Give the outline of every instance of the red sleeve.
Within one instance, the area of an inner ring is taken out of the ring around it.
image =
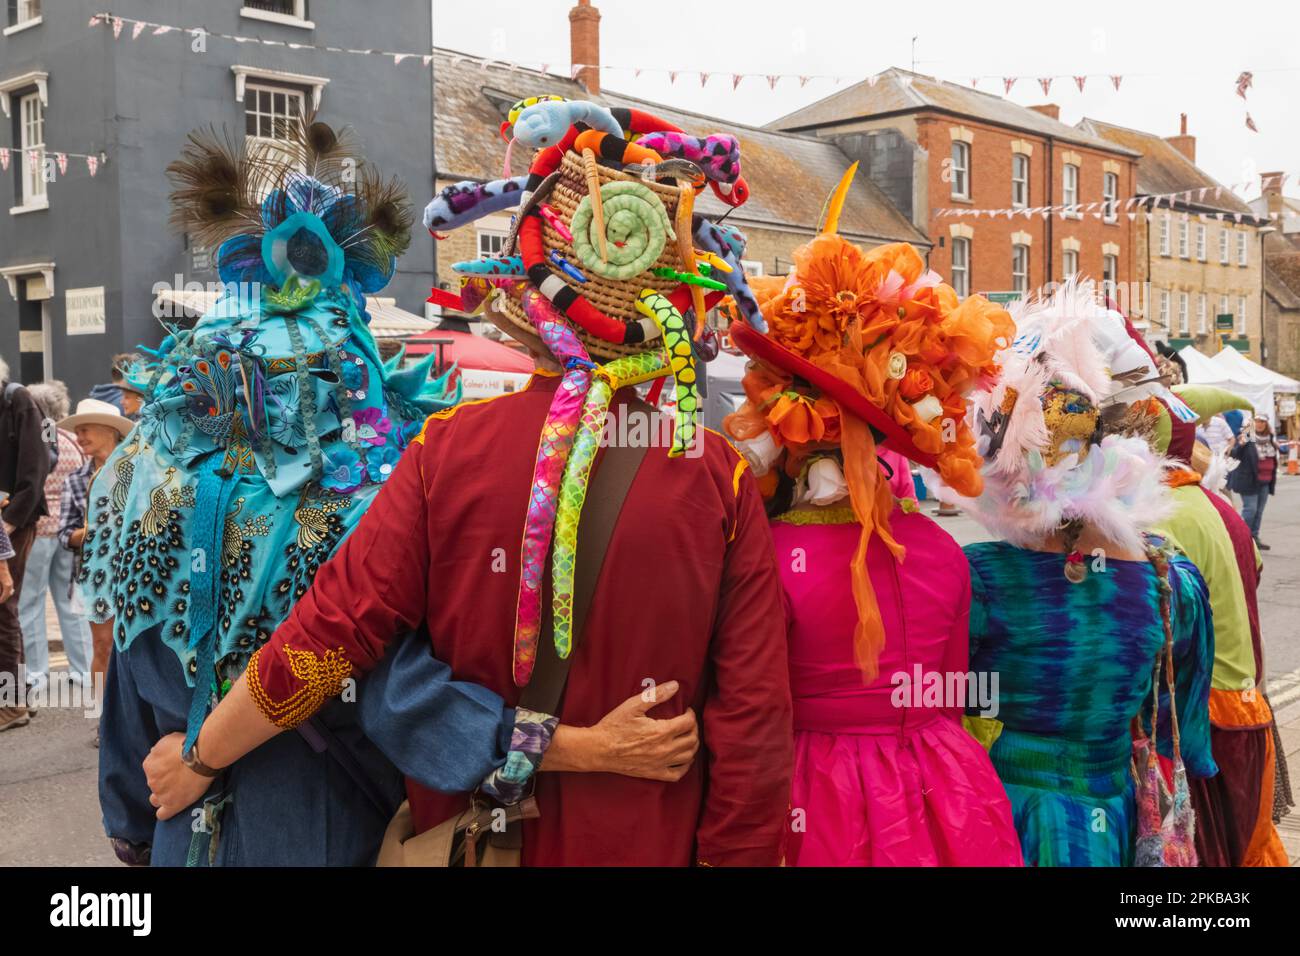
[[[792,707],[789,686],[785,616],[773,543],[757,485],[747,469],[738,476],[735,529],[727,551],[718,612],[710,651],[713,679],[703,707],[703,742],[709,759],[707,792],[696,834],[698,862],[708,865],[774,866],[779,862],[782,839],[788,816],[793,753]]]
[[[255,653],[247,670],[250,691],[262,714],[281,727],[294,727],[306,720],[330,697],[340,693],[343,680],[355,671],[369,671],[384,654],[389,641],[417,626],[425,618],[429,559],[426,498],[422,464],[427,456],[422,434],[409,448],[352,533],[320,569],[310,587],[266,645]]]

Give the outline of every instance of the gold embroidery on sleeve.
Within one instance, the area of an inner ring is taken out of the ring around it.
[[[305,684],[283,701],[274,702],[262,686],[258,666],[259,659],[264,648],[259,648],[250,658],[246,670],[250,692],[259,711],[274,724],[283,728],[295,728],[314,714],[327,699],[341,693],[343,681],[352,673],[352,663],[343,656],[343,647],[327,651],[323,658],[308,650],[297,650],[286,646],[283,650],[288,659],[292,675]]]

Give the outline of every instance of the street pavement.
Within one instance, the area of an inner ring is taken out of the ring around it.
[[[116,860],[103,834],[97,795],[97,751],[93,745],[96,723],[79,709],[43,708],[29,726],[0,734],[0,866],[31,865],[79,866],[116,864]],[[1300,616],[1300,477],[1283,475],[1265,513],[1261,538],[1269,544],[1259,599],[1265,647],[1266,686],[1276,714],[1285,751],[1293,771],[1296,791],[1300,795],[1300,627],[1295,623]],[[970,518],[960,515],[935,519],[960,543],[967,544],[990,537]],[[1293,865],[1300,865],[1300,813],[1297,809],[1279,826]],[[47,630],[52,636],[59,633],[51,605],[47,610]],[[52,655],[52,669],[66,669],[66,657],[56,650]],[[923,506],[927,514],[935,507],[930,501]]]

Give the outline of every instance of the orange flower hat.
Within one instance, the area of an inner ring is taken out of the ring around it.
[[[851,568],[859,619],[854,648],[866,678],[873,679],[885,634],[866,568],[866,550],[872,534],[877,533],[900,561],[904,551],[889,533],[888,518],[894,503],[875,460],[877,444],[884,444],[939,473],[945,483],[964,495],[978,496],[982,486],[976,440],[966,421],[966,395],[976,387],[990,388],[999,372],[994,356],[1014,339],[1015,326],[1007,311],[975,294],[961,301],[908,243],[895,243],[864,250],[836,234],[839,215],[857,167],[852,165],[828,201],[826,222],[817,236],[794,253],[795,268],[788,277],[752,278],[751,285],[770,329],[765,336],[740,322],[731,324],[732,341],[753,360],[744,380],[747,402],[723,424],[738,442],[762,446],[773,463],[783,455],[786,473],[795,476],[810,453],[839,447],[851,504],[863,531]]]

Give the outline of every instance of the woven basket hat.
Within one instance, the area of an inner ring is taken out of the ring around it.
[[[677,287],[678,282],[653,275],[658,266],[680,271],[684,265],[671,234],[654,257],[656,243],[641,249],[638,245],[645,221],[655,220],[674,224],[683,187],[653,182],[600,165],[570,149],[561,163],[558,180],[546,201],[574,237],[572,244],[548,221],[543,222],[542,232],[548,270],[610,318],[629,324],[644,320],[636,308],[637,297],[648,287],[666,293]],[[575,326],[575,330],[593,358],[612,359],[662,347],[659,337],[630,344],[614,344]],[[593,174],[600,182],[609,264],[601,263],[597,249],[596,224],[590,210],[588,175]],[[536,331],[517,299],[500,295],[497,305],[511,325],[531,335]],[[554,251],[581,271],[588,281],[578,283],[549,258]],[[645,266],[637,271],[629,272],[638,265]],[[622,247],[614,243],[627,240]]]

